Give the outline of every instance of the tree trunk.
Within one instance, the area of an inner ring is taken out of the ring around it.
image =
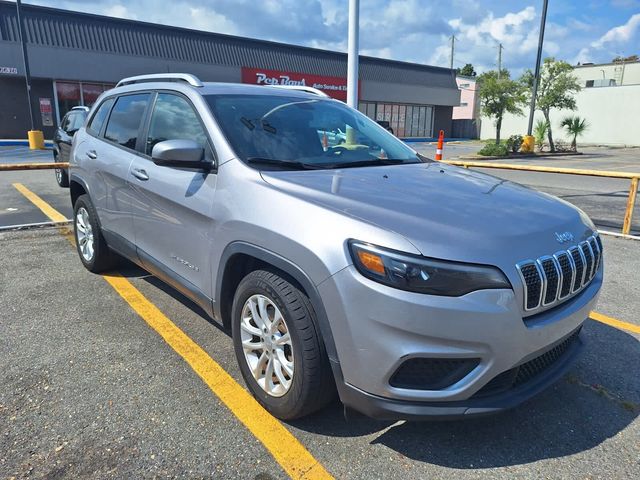
[[[577,135],[574,135],[571,145],[572,150],[575,152],[577,152]]]
[[[549,126],[547,133],[549,144],[550,152],[555,152],[555,144],[554,146],[552,131],[551,124],[549,116],[549,112],[543,111],[544,116]]]
[[[500,143],[500,135],[502,120],[502,116],[501,116],[497,118],[496,125],[496,145],[499,145]]]

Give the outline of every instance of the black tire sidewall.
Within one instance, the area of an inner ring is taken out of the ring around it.
[[[271,283],[262,279],[258,279],[250,275],[243,280],[238,287],[232,309],[232,333],[235,352],[242,375],[255,398],[269,411],[279,418],[295,418],[300,410],[302,401],[305,361],[302,350],[302,342],[292,313],[278,291]],[[280,397],[274,397],[267,394],[253,377],[245,358],[241,342],[240,321],[243,307],[248,298],[256,294],[263,295],[269,298],[279,309],[284,318],[292,340],[294,363],[294,369],[293,382],[288,392]]]
[[[81,261],[86,268],[91,271],[96,273],[104,269],[109,260],[110,254],[102,238],[96,212],[88,196],[84,194],[77,199],[74,205],[74,214],[73,221],[75,242],[77,251]],[[93,234],[94,252],[93,258],[89,262],[84,258],[81,252],[78,239],[77,222],[77,214],[80,208],[85,208],[89,216],[89,222],[91,226]]]
[[[68,172],[65,168],[59,168],[55,170],[60,170],[61,175],[59,180],[57,174],[55,175],[56,181],[60,187],[65,188],[69,187],[69,183]],[[59,163],[60,161],[58,153],[54,153],[54,161],[55,163]]]

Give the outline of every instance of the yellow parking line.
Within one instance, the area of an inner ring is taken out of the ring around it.
[[[590,318],[597,321],[619,329],[626,330],[635,333],[640,334],[640,326],[626,322],[618,320],[614,318],[593,311],[590,314]]]
[[[329,479],[333,478],[311,454],[277,419],[272,416],[240,385],[196,343],[167,317],[134,286],[117,272],[103,277],[143,320],[161,336],[172,349],[182,357],[215,394],[266,448],[289,476],[295,479]],[[20,184],[13,184],[17,189],[53,220],[62,215],[36,195]],[[76,243],[73,235],[67,232],[66,237],[71,243]]]
[[[13,186],[29,200],[36,206],[51,220],[55,222],[64,222],[68,220],[66,217],[52,207],[46,202],[39,197],[39,196],[32,192],[21,183],[13,183]]]
[[[181,356],[231,411],[269,451],[291,478],[302,479],[310,479],[333,478],[293,435],[276,419],[272,416],[216,362],[199,346],[147,299],[126,279],[117,273],[103,276],[105,279],[136,312]]]

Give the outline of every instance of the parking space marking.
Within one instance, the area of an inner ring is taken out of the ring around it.
[[[13,183],[12,185],[30,201],[44,213],[51,221],[58,222],[65,222],[69,220],[66,217],[56,210],[43,200],[36,194],[31,191],[21,183]]]
[[[195,342],[178,327],[125,278],[118,273],[104,275],[105,279],[131,307],[142,318],[182,357],[218,397],[267,449],[290,477],[298,479],[312,479],[333,478],[324,468],[306,449],[279,421],[272,416],[241,386]]]
[[[125,278],[116,272],[103,277],[143,320],[161,336],[190,366],[212,391],[267,449],[290,477],[302,479],[313,479],[334,478],[326,470],[296,438],[276,419],[267,412],[259,403],[195,342],[177,326]],[[21,184],[17,183],[12,185],[53,221],[66,221],[65,217],[34,193]],[[619,329],[640,334],[640,326],[626,322],[592,311],[589,318]],[[72,233],[66,229],[62,232],[71,243],[76,244]]]
[[[194,341],[168,318],[129,281],[115,272],[102,276],[110,285],[151,328],[156,331],[175,352],[182,357],[211,390],[264,446],[290,477],[294,479],[333,479],[332,475],[327,471],[283,424],[269,413],[237,382]],[[65,217],[35,194],[21,184],[13,184],[16,188],[39,208],[52,220]],[[75,238],[69,230],[64,229],[62,233],[75,246]]]
[[[590,318],[592,319],[616,328],[629,331],[635,333],[640,334],[640,326],[626,322],[618,320],[614,318],[592,311],[590,314]]]

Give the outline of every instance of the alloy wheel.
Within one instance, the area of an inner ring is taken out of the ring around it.
[[[294,362],[292,340],[285,319],[274,302],[264,295],[256,294],[248,298],[243,307],[240,327],[242,347],[247,364],[255,380],[266,393],[274,397],[280,397],[286,394],[291,387],[294,373]]]
[[[76,214],[76,228],[77,240],[80,252],[85,261],[91,262],[94,256],[94,236],[90,221],[88,212],[84,207],[80,207]]]

